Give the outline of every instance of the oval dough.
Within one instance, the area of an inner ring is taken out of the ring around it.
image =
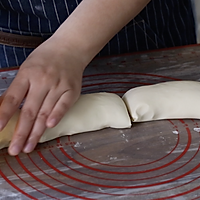
[[[139,122],[155,120],[168,119],[193,118],[200,119],[200,82],[192,81],[172,81],[170,82],[160,83],[155,85],[143,86],[134,88],[126,92],[123,97],[122,97],[126,104],[130,114],[133,122]]]
[[[127,128],[131,127],[131,121],[126,107],[123,101],[120,97],[115,94],[109,93],[95,93],[91,94],[81,95],[79,99],[69,111],[65,115],[60,122],[56,127],[50,129],[46,129],[45,133],[44,133],[39,142],[43,142],[47,141],[66,135],[70,135],[78,133],[97,130],[102,129],[107,127],[118,128]],[[12,137],[19,115],[21,110],[18,110],[8,123],[2,132],[0,132],[0,148],[8,147]]]

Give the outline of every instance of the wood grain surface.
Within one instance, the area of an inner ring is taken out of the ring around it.
[[[121,199],[125,200],[134,199],[138,200],[155,199],[172,199],[176,200],[195,199],[200,199],[200,186],[199,182],[200,174],[200,155],[199,151],[200,141],[200,121],[191,119],[183,120],[165,120],[142,123],[134,123],[131,129],[118,130],[114,129],[106,129],[98,131],[79,134],[73,136],[60,138],[43,144],[39,144],[34,152],[30,154],[21,154],[15,157],[10,157],[7,153],[7,149],[0,150],[0,199],[20,199],[24,200],[29,199],[65,199],[69,200],[73,199]],[[89,65],[84,74],[82,93],[100,92],[101,91],[112,92],[122,95],[129,89],[133,87],[174,80],[200,80],[200,46],[194,45],[185,47],[111,57],[96,59]]]

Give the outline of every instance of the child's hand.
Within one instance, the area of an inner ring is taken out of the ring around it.
[[[16,77],[4,95],[3,98],[0,109],[0,124],[2,128],[6,125],[8,121],[12,116],[23,100],[25,98],[25,102],[21,112],[17,127],[12,139],[9,149],[9,153],[12,155],[17,155],[23,150],[26,154],[33,150],[47,127],[52,127],[56,125],[67,111],[75,102],[78,98],[80,94],[82,81],[82,74],[85,66],[71,49],[66,49],[62,48],[62,45],[58,45],[56,39],[50,39],[37,48],[27,59],[21,66]]]

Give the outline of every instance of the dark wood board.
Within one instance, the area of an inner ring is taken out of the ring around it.
[[[21,154],[15,157],[8,156],[7,149],[0,150],[0,199],[18,199],[22,200],[31,199],[65,199],[69,200],[74,199],[121,199],[125,200],[134,199],[138,200],[155,199],[173,199],[175,200],[196,199],[200,198],[200,154],[199,150],[200,142],[200,121],[191,119],[183,120],[165,120],[142,123],[134,123],[131,129],[117,130],[108,128],[103,130],[93,132],[78,134],[73,136],[60,138],[43,144],[39,144],[34,152],[30,154]],[[174,80],[200,80],[200,47],[199,45],[185,47],[111,57],[96,59],[89,65],[84,74],[82,93],[101,92],[99,91],[113,92],[121,95],[129,89],[133,87]],[[0,78],[4,78],[1,74]]]

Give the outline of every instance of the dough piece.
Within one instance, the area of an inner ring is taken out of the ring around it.
[[[193,118],[200,119],[200,82],[190,81],[173,81],[147,86],[143,86],[134,88],[126,92],[123,97],[122,97],[126,104],[130,114],[133,122],[141,122],[146,121],[166,119],[189,118]]]
[[[131,121],[126,107],[123,101],[120,97],[115,94],[109,93],[96,93],[92,94],[81,95],[78,101],[74,105],[66,114],[61,121],[56,127],[50,129],[46,129],[45,133],[44,133],[39,142],[43,142],[47,141],[66,135],[70,135],[83,132],[99,130],[107,127],[118,128],[127,128],[131,127]],[[12,137],[20,112],[18,110],[1,133],[0,131],[0,148],[8,147]]]

